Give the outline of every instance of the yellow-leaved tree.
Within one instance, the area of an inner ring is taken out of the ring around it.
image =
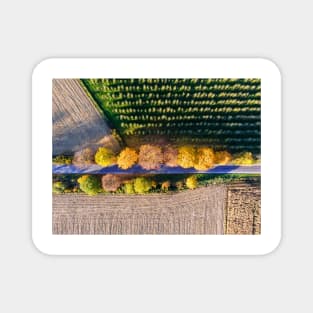
[[[189,189],[193,189],[197,188],[198,184],[197,179],[197,177],[193,175],[193,176],[188,177],[186,180],[186,185]]]
[[[190,146],[182,146],[178,148],[177,164],[182,167],[185,168],[189,168],[194,167],[196,160],[196,150],[194,147]]]
[[[116,157],[114,153],[111,149],[103,147],[100,147],[97,151],[95,155],[95,162],[100,165],[104,167],[106,167],[112,165],[116,163]]]
[[[136,151],[136,150],[127,147],[121,151],[117,158],[117,163],[119,168],[120,167],[122,169],[127,169],[131,167],[136,163],[138,159],[138,155]]]
[[[202,148],[198,148],[197,151],[196,162],[194,166],[197,170],[206,170],[214,166],[215,162],[215,155],[213,149],[209,148],[201,147]]]
[[[239,154],[233,159],[232,163],[238,165],[250,165],[255,163],[254,157],[253,156],[251,152],[244,152]]]

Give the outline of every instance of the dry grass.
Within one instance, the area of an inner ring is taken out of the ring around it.
[[[92,101],[88,96],[82,87],[78,79],[53,79],[52,99],[53,119],[53,151],[54,155],[65,153],[72,153],[88,146],[96,146],[103,144],[115,150],[119,150],[119,143],[110,135],[111,131],[104,119]]]
[[[224,215],[224,228],[226,234],[261,234],[261,193],[260,184],[235,184],[228,187],[227,196],[227,206]]]
[[[98,195],[93,197],[82,194],[69,194],[53,195],[53,233],[56,234],[223,234],[223,214],[227,190],[225,186],[219,185],[171,194],[127,195]]]

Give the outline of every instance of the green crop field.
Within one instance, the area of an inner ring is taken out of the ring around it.
[[[260,132],[261,118],[261,79],[255,79],[83,79],[82,82],[124,140],[128,143],[131,138],[143,139],[148,138],[166,138],[169,142],[180,143],[186,143],[198,145],[208,145],[218,150],[226,149],[231,152],[249,151],[255,153],[260,153],[261,136]]]

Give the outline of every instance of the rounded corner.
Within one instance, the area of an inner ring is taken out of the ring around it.
[[[33,234],[31,238],[31,239],[33,247],[34,247],[37,252],[45,256],[51,256],[54,255],[50,253],[41,247],[41,246],[36,240]]]
[[[280,79],[282,79],[282,71],[278,64],[273,60],[270,58],[266,57],[262,57],[258,60],[265,66],[269,68],[275,73],[279,76]]]
[[[266,256],[270,255],[274,253],[280,248],[282,240],[282,237],[281,232],[278,237],[269,247],[269,249],[262,253],[261,254],[262,256]]]
[[[55,60],[55,58],[49,57],[42,59],[37,63],[36,63],[32,69],[32,77],[36,76],[37,72],[40,72],[47,64],[48,63],[49,63]]]

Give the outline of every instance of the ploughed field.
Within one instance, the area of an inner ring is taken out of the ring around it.
[[[239,233],[246,234],[259,233],[259,229],[254,228],[259,222],[252,217],[255,209],[260,210],[260,189],[260,185],[240,184],[241,188],[247,188],[249,195],[244,191],[238,193],[235,185],[214,185],[176,193],[139,195],[106,195],[88,196],[84,194],[77,194],[73,193],[53,195],[53,234],[216,234]],[[234,216],[239,212],[238,216]]]
[[[217,150],[227,150],[234,153],[248,151],[258,154],[260,151],[261,79],[83,79],[84,84],[110,121],[129,145],[135,145],[135,141],[143,143],[146,141],[150,143],[157,138],[175,142],[199,145],[208,145]]]
[[[261,192],[259,184],[242,184],[239,183],[228,186],[227,204],[226,208],[224,229],[227,234],[261,234]]]
[[[111,131],[106,122],[101,111],[98,110],[90,97],[89,97],[78,79],[54,79],[52,86],[52,101],[53,123],[53,154],[56,155],[65,153],[71,153],[97,142],[105,137],[105,136],[110,135]]]
[[[226,193],[226,189],[221,186],[212,186],[208,188],[202,188],[192,191],[187,191],[174,194],[125,195],[99,195],[92,197],[81,194],[69,194],[53,195],[53,233],[58,234],[171,234],[223,234],[223,211],[225,203]]]

